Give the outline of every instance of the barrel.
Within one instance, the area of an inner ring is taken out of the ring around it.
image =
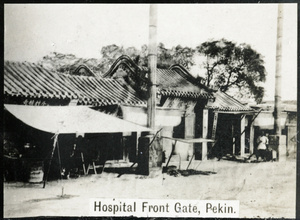
[[[36,162],[32,163],[30,170],[30,174],[29,181],[31,183],[39,183],[43,182],[44,173],[43,168],[44,170],[44,165],[42,161],[38,162]]]

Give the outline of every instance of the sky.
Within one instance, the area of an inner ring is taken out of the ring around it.
[[[149,4],[4,4],[4,60],[38,62],[44,56],[52,52],[71,54],[84,58],[100,58],[101,47],[113,44],[126,47],[133,46],[140,49],[143,44],[149,44]],[[167,49],[177,45],[195,47],[208,40],[213,39],[217,40],[223,38],[238,43],[245,43],[249,45],[264,57],[267,74],[267,79],[264,84],[266,91],[264,100],[274,100],[276,53],[277,11],[277,4],[159,4],[157,19],[157,42],[162,42]],[[297,96],[297,4],[283,4],[282,69],[282,100],[296,100]]]

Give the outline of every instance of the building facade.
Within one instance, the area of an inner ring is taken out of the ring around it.
[[[180,156],[181,160],[189,160],[193,157],[197,160],[203,160],[216,156],[221,157],[227,154],[242,155],[253,152],[253,127],[252,120],[255,116],[255,111],[251,108],[242,104],[225,93],[207,88],[202,84],[201,80],[195,78],[183,67],[179,65],[174,65],[167,69],[157,69],[157,88],[156,125],[155,132],[159,131],[149,153],[150,161],[156,161],[159,166],[170,154],[172,150],[173,138],[182,139],[200,139],[204,142],[194,143],[178,142],[174,153]],[[149,72],[147,68],[138,66],[127,56],[121,56],[101,78],[84,65],[80,65],[72,74],[52,72],[39,65],[25,62],[4,62],[4,103],[25,106],[87,106],[99,112],[146,127],[147,123],[147,111],[146,102],[148,98]],[[142,135],[141,131],[125,132],[102,132],[97,134],[81,133],[62,134],[59,138],[63,158],[69,158],[70,152],[76,144],[77,139],[80,135],[83,139],[79,145],[83,145],[80,153],[84,153],[89,160],[97,161],[102,164],[109,160],[115,162],[136,163],[138,159],[138,139]],[[24,146],[28,143],[40,150],[39,159],[46,160],[52,148],[52,142],[47,140],[51,140],[51,134],[29,126],[10,112],[5,110],[5,148],[8,154],[14,149],[24,150]],[[213,140],[214,144],[209,144],[204,140]],[[94,123],[101,124],[101,120]]]
[[[205,143],[207,142],[190,144],[184,143],[177,143],[175,153],[180,154],[182,160],[187,160],[194,155],[196,159],[205,160],[210,156],[216,156],[225,153],[243,155],[250,152],[253,147],[253,133],[251,129],[251,120],[255,114],[254,109],[239,102],[225,93],[208,88],[202,84],[201,80],[195,78],[183,67],[179,65],[174,65],[167,69],[163,69],[157,68],[157,108],[165,108],[178,109],[182,112],[180,124],[176,126],[166,126],[162,129],[161,136],[190,139],[196,138],[213,139],[213,140],[222,139],[223,145],[219,144],[213,149],[214,145]],[[114,63],[108,71],[104,74],[104,78],[109,78],[114,79],[120,82],[127,88],[133,89],[139,93],[141,98],[147,100],[147,86],[149,71],[147,68],[138,66],[127,56],[120,56]],[[171,150],[172,140],[163,138],[162,142],[167,156]],[[228,128],[223,126],[229,126]]]

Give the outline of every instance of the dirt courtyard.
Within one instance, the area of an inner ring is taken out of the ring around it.
[[[219,161],[215,160],[203,161],[200,166],[198,161],[193,162],[191,168],[195,168],[198,166],[197,170],[215,172],[215,174],[205,175],[178,176],[176,177],[164,174],[159,170],[151,172],[147,177],[139,175],[125,174],[119,177],[117,173],[109,173],[105,172],[101,174],[84,176],[74,179],[48,182],[45,189],[41,184],[33,184],[17,182],[13,183],[4,183],[4,217],[8,218],[13,217],[58,216],[89,216],[89,198],[96,198],[161,199],[218,200],[240,200],[239,218],[245,218],[282,218],[295,218],[296,200],[296,160],[292,159],[282,162],[241,163],[223,160]],[[180,168],[184,169],[187,164],[183,163]],[[61,197],[62,193],[62,188],[65,196]]]

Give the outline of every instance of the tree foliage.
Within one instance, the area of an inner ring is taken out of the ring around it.
[[[233,42],[223,39],[215,41],[206,41],[196,48],[197,54],[203,58],[199,68],[205,69],[206,86],[217,88],[225,92],[234,89],[238,89],[241,96],[246,95],[254,97],[257,102],[260,102],[264,94],[264,88],[260,86],[261,82],[265,82],[266,77],[266,73],[262,56],[250,47],[252,46],[245,44],[237,44]]]
[[[99,59],[91,58],[83,59],[85,58],[79,58],[72,54],[65,54],[54,52],[53,52],[48,55],[45,56],[37,63],[48,69],[54,71],[61,73],[65,73],[70,74],[80,65],[84,64],[85,65],[94,72],[97,76],[101,76],[102,69],[101,68]]]
[[[168,68],[174,64],[180,64],[189,70],[193,67],[197,66],[197,68],[205,71],[206,86],[215,88],[227,92],[237,90],[240,97],[254,97],[257,102],[260,102],[264,94],[264,88],[259,84],[265,81],[266,74],[264,66],[264,62],[262,56],[246,44],[237,44],[233,42],[222,39],[221,40],[209,41],[203,43],[194,49],[190,47],[182,47],[180,44],[169,49],[165,47],[164,43],[159,43],[157,47],[157,64],[158,68]],[[63,72],[71,74],[79,65],[83,64],[90,68],[96,75],[100,76],[107,72],[116,59],[122,55],[128,55],[137,65],[147,67],[148,65],[148,48],[145,44],[139,49],[132,47],[125,48],[114,44],[102,47],[99,58],[85,59],[77,57],[71,54],[52,53],[44,57],[39,63],[48,68],[59,72]],[[195,58],[196,57],[201,58],[199,63]]]
[[[90,69],[103,74],[108,70],[115,61],[118,58],[122,55],[127,55],[138,65],[146,67],[148,66],[148,45],[143,45],[140,50],[133,47],[126,48],[113,44],[112,45],[108,45],[101,48],[100,55],[99,59],[92,58],[88,59],[79,58],[72,54],[65,54],[54,52],[48,55],[44,56],[42,60],[39,63],[52,70],[60,72],[72,72],[79,65],[83,64],[89,67]],[[193,61],[193,57],[195,50],[191,48],[187,47],[183,47],[179,45],[168,50],[163,43],[159,43],[157,49],[157,64],[158,68],[168,68],[174,64],[180,64],[188,69],[195,64]]]

